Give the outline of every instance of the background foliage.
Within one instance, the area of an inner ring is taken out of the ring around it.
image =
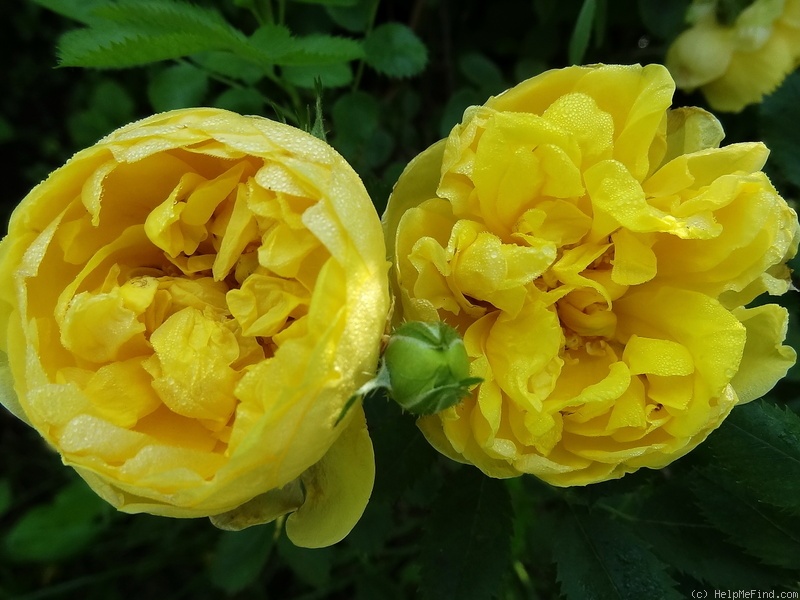
[[[377,478],[373,497],[358,527],[340,544],[320,551],[295,548],[275,524],[234,533],[215,530],[207,520],[175,520],[117,513],[93,495],[26,426],[0,411],[0,598],[126,598],[151,594],[179,598],[535,599],[686,598],[694,590],[800,590],[800,370],[796,366],[766,399],[738,408],[700,448],[663,471],[642,470],[618,481],[561,490],[527,477],[499,482],[438,456],[422,438],[410,417],[378,396],[365,405],[376,454]],[[545,69],[576,63],[662,62],[668,43],[681,31],[687,1],[607,0],[208,0],[191,5],[161,0],[26,0],[7,13],[0,42],[6,61],[0,107],[0,150],[7,175],[3,208],[7,214],[29,189],[72,154],[122,124],[157,111],[186,106],[211,105],[283,120],[325,135],[361,174],[381,213],[393,182],[408,160],[447,132],[460,118],[463,109]],[[800,73],[795,73],[764,103],[733,116],[720,115],[730,141],[764,139],[774,151],[767,172],[787,200],[796,200],[800,177]],[[794,292],[779,300],[791,311],[789,342],[800,347],[799,302]],[[674,105],[703,105],[702,96],[678,94]]]

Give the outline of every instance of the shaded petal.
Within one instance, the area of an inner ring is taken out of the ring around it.
[[[741,307],[734,310],[733,314],[740,320],[747,330],[747,340],[739,369],[731,382],[741,403],[749,402],[766,394],[783,377],[796,361],[796,352],[792,347],[783,345],[788,325],[788,314],[785,308],[770,304],[748,309]]]
[[[371,494],[375,475],[375,466],[371,441],[367,429],[363,409],[353,410],[353,417],[351,421],[321,460],[301,475],[305,491],[304,503],[286,519],[286,531],[289,538],[298,546],[316,548],[335,544],[348,534],[362,515]]]

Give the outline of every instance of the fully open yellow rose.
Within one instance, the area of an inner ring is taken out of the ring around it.
[[[747,105],[761,101],[764,95],[771,93],[800,62],[800,0],[755,0],[738,15],[732,23],[721,23],[718,12],[724,8],[715,0],[694,0],[689,12],[691,27],[678,36],[669,49],[665,59],[678,87],[690,91],[699,87],[712,107],[721,111],[739,112]]]
[[[453,459],[472,463],[491,476],[508,477],[530,472],[555,485],[581,485],[617,477],[641,467],[660,468],[692,449],[719,425],[734,405],[763,395],[795,360],[794,352],[784,345],[787,312],[776,305],[742,308],[761,292],[780,294],[789,288],[786,259],[797,251],[797,217],[760,170],[769,152],[760,142],[718,147],[723,134],[717,119],[701,109],[668,110],[675,86],[664,66],[579,66],[546,72],[466,112],[462,124],[412,162],[397,183],[384,218],[395,259],[395,283],[403,319],[444,320],[462,332],[471,361],[471,375],[484,380],[463,403],[417,422],[432,445]]]
[[[3,372],[3,404],[32,425],[99,494],[121,510],[184,517],[213,515],[220,526],[235,527],[273,519],[290,511],[286,530],[297,545],[318,546],[334,543],[346,535],[363,512],[374,481],[374,459],[362,409],[352,410],[341,424],[334,426],[346,400],[375,370],[389,303],[383,238],[379,220],[359,177],[330,146],[288,125],[215,109],[187,109],[157,115],[121,128],[73,158],[27,196],[13,214],[7,236],[0,244],[2,349],[9,357]]]

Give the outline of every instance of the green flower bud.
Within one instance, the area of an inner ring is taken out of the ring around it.
[[[469,393],[469,387],[482,382],[481,378],[469,377],[469,361],[463,341],[455,330],[443,322],[407,322],[395,330],[390,336],[379,371],[375,377],[360,387],[349,399],[343,408],[334,425],[338,425],[353,405],[361,398],[378,389],[383,389],[406,410],[418,416],[433,414],[455,405]]]
[[[389,395],[404,408],[415,415],[433,414],[458,403],[468,392],[469,386],[481,382],[478,378],[469,378],[469,361],[463,341],[455,330],[443,322],[408,322],[399,327],[391,336],[385,351],[383,368],[388,376]]]

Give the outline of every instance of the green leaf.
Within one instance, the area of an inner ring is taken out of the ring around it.
[[[347,537],[346,542],[349,546],[353,546],[358,552],[364,555],[374,555],[384,547],[392,531],[393,522],[392,511],[394,504],[387,501],[378,501],[372,498],[367,506],[362,517]]]
[[[211,104],[215,107],[221,108],[242,114],[260,115],[264,108],[265,101],[261,94],[256,90],[252,88],[231,88],[221,93]]]
[[[409,416],[402,414],[400,407],[386,398],[378,395],[364,405],[373,441],[376,465],[376,478],[371,503],[380,502],[394,505],[399,497],[413,488],[431,469],[436,460],[436,454]]]
[[[758,401],[734,408],[720,428],[709,436],[702,451],[712,454],[714,464],[728,473],[740,484],[749,487],[757,499],[800,513],[800,417],[790,410],[780,408],[774,404]]]
[[[593,33],[594,33],[595,47],[599,48],[603,46],[608,22],[608,15],[607,0],[597,0],[597,5],[595,13]]]
[[[81,480],[76,480],[65,487],[58,493],[52,503],[35,506],[29,510],[14,524],[5,539],[5,553],[11,560],[25,562],[56,562],[81,553],[98,535],[105,528],[105,521],[101,518],[107,511],[108,505],[102,500]]]
[[[365,144],[361,161],[366,167],[372,169],[377,168],[385,164],[391,156],[395,144],[394,137],[384,129],[380,128],[374,131]]]
[[[167,1],[131,1],[114,3],[100,6],[92,12],[97,19],[90,28],[71,31],[63,35],[58,46],[59,62],[62,66],[76,66],[106,68],[121,68],[181,57],[204,51],[236,49],[244,52],[248,47],[244,35],[227,23],[218,12],[181,2]]]
[[[328,547],[311,549],[298,547],[291,543],[287,536],[283,535],[278,541],[278,551],[281,557],[298,578],[312,586],[317,588],[327,585],[330,581],[333,556],[332,549]]]
[[[190,64],[178,64],[166,68],[158,72],[150,81],[148,87],[148,98],[155,111],[160,112],[175,109],[201,105],[209,86],[209,79],[205,72]]]
[[[745,589],[756,588],[767,589],[776,582],[776,573],[768,567],[758,564],[724,539],[722,534],[706,521],[696,506],[686,501],[687,491],[684,479],[672,479],[660,482],[645,499],[635,516],[629,517],[636,523],[636,531],[646,541],[661,560],[678,570],[717,589]]]
[[[498,584],[509,564],[513,528],[511,500],[503,481],[487,477],[474,467],[460,467],[447,478],[434,502],[424,528],[421,552],[421,596],[428,599],[457,598],[461,600],[474,600],[493,597],[498,590]]]
[[[287,66],[282,68],[281,72],[285,80],[296,86],[308,89],[314,89],[315,85],[315,81],[319,80],[324,88],[339,88],[349,85],[353,79],[353,75],[352,70],[348,64],[343,63],[321,66],[317,65],[295,66]]]
[[[257,580],[269,557],[274,544],[275,524],[270,524],[254,526],[240,531],[224,531],[220,535],[209,570],[209,575],[212,583],[218,588],[230,594],[234,594],[248,587]]]
[[[217,43],[214,39],[193,33],[180,32],[143,34],[133,33],[120,29],[83,29],[67,32],[61,37],[58,47],[59,66],[107,68],[121,68],[132,67],[159,61],[183,57],[204,51],[225,49],[225,45]]]
[[[584,0],[583,4],[580,11],[571,37],[569,42],[568,53],[568,59],[570,64],[576,65],[582,63],[591,36],[593,23],[597,6],[597,0]]]
[[[396,78],[410,77],[419,73],[424,69],[427,63],[427,49],[424,44],[410,28],[400,23],[385,23],[375,28],[364,40],[365,61],[371,67],[381,74]]]
[[[350,6],[330,6],[325,8],[329,16],[338,26],[351,32],[358,33],[366,31],[374,19],[375,14],[379,0],[358,0]]]
[[[292,50],[293,46],[293,41],[290,30],[283,25],[268,24],[260,27],[255,31],[249,39],[250,45],[257,51],[259,59],[263,62],[271,64],[275,64],[276,60]]]
[[[671,0],[667,2],[655,2],[651,0],[638,0],[639,14],[642,22],[651,34],[661,39],[668,40],[675,38],[687,25],[685,19],[690,0]]]
[[[259,62],[257,65],[252,59],[248,59],[228,51],[210,51],[194,55],[192,59],[196,64],[210,72],[241,81],[247,84],[251,85],[262,79],[267,71],[272,70]]]
[[[111,23],[133,35],[164,34],[179,34],[205,38],[211,43],[223,47],[241,45],[245,39],[245,35],[229,24],[217,10],[202,7],[176,0],[125,0],[99,6],[92,14],[105,22],[94,26],[98,29],[108,30]]]
[[[488,96],[502,91],[508,87],[502,73],[495,63],[482,54],[477,52],[471,52],[461,56],[459,60],[459,68],[466,78],[480,90],[482,95]]]
[[[800,571],[800,517],[789,514],[778,508],[754,499],[754,491],[736,482],[720,469],[709,467],[699,473],[691,487],[697,503],[707,520],[726,535],[732,543],[742,548],[749,554],[768,564]]]
[[[312,34],[307,36],[292,38],[291,46],[286,52],[275,59],[276,64],[284,66],[318,66],[349,62],[364,57],[364,51],[360,42],[352,39],[335,36],[316,34]]]
[[[394,138],[380,126],[380,105],[374,96],[365,92],[357,91],[342,95],[335,103],[332,110],[332,127],[333,137],[331,143],[354,167],[358,172],[381,165],[388,159],[394,147]]]
[[[99,7],[110,4],[109,0],[32,0],[32,2],[63,16],[85,24],[88,24],[97,19],[93,15],[94,10]]]
[[[665,571],[666,567],[646,546],[643,542],[621,523],[609,519],[607,515],[599,512],[592,513],[580,507],[572,507],[571,512],[565,516],[556,530],[558,534],[554,550],[562,593],[570,600],[638,600],[644,598],[658,598],[662,600],[669,600],[683,598],[675,589],[675,583]]]
[[[336,101],[332,109],[333,131],[337,137],[349,138],[358,141],[365,141],[379,125],[380,107],[376,98],[372,95],[365,92],[357,91],[344,94]]]
[[[795,72],[785,79],[782,85],[772,94],[764,99],[759,108],[759,128],[763,140],[771,150],[770,160],[778,166],[785,177],[796,186],[800,186],[800,72]]]
[[[387,577],[385,571],[380,570],[380,565],[373,566],[368,563],[363,565],[359,565],[358,577],[356,579],[356,596],[347,596],[353,600],[407,600],[410,596],[404,593],[403,581],[399,581],[394,577]]]
[[[72,114],[67,119],[67,127],[76,146],[82,147],[92,145],[99,139],[122,125],[131,121],[134,115],[135,105],[127,89],[114,80],[108,79],[103,79],[93,89],[88,108]]]

